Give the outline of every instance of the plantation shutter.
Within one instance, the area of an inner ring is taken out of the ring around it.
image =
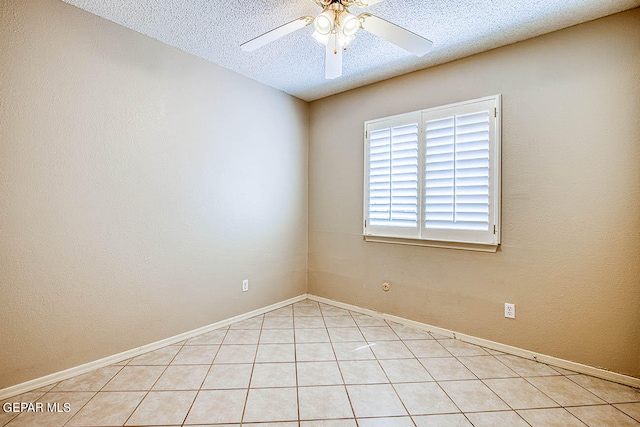
[[[364,240],[371,241],[489,251],[495,251],[500,243],[500,95],[483,98],[365,122],[364,194]]]
[[[493,174],[491,165],[492,151],[492,138],[494,131],[495,102],[492,100],[424,112],[425,134],[424,207],[425,213],[423,228],[423,238],[438,240],[447,240],[480,243],[495,243],[493,230],[492,205],[492,190],[491,185]]]
[[[366,197],[366,220],[365,233],[386,236],[419,237],[419,224],[421,215],[419,209],[419,134],[420,113],[415,113],[368,124],[367,129],[367,173],[365,185]]]

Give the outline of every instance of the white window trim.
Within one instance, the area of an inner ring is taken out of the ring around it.
[[[370,242],[387,243],[444,248],[470,250],[486,252],[496,252],[501,240],[501,109],[501,94],[411,112],[368,121],[364,123],[364,137],[365,144],[364,153],[363,232],[364,239]],[[439,110],[461,107],[487,101],[493,101],[495,108],[495,114],[493,120],[493,139],[490,146],[490,189],[490,222],[489,227],[493,229],[493,243],[479,242],[458,237],[450,238],[451,234],[457,233],[441,233],[446,237],[438,238],[436,233],[431,232],[425,233],[424,212],[424,163],[426,146],[425,125],[425,116],[434,114]],[[367,130],[374,128],[378,123],[401,122],[406,121],[409,117],[417,115],[420,120],[419,124],[418,165],[419,170],[418,201],[418,220],[421,237],[430,234],[429,238],[414,237],[405,231],[395,230],[385,230],[378,227],[378,231],[374,235],[367,227],[368,210],[369,182],[369,141]]]

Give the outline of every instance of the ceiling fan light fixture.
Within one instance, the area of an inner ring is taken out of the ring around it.
[[[344,36],[348,38],[353,37],[360,27],[360,22],[356,17],[345,10],[341,13],[340,18],[340,27],[342,32]]]
[[[322,35],[329,35],[334,29],[335,23],[335,19],[334,15],[330,10],[326,10],[315,18],[314,23],[314,27],[317,32]]]
[[[320,34],[317,30],[312,33],[312,37],[319,43],[326,46],[329,41],[330,35],[328,34]]]

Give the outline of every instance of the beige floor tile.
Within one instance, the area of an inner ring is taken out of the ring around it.
[[[367,342],[388,341],[393,341],[400,340],[399,336],[395,333],[393,329],[387,326],[374,326],[370,327],[359,327]]]
[[[371,350],[372,350],[377,359],[393,359],[414,358],[414,356],[404,344],[402,341],[383,341],[379,342],[376,342],[375,345],[371,346]]]
[[[320,328],[322,329],[326,328],[323,318],[319,316],[312,316],[308,317],[295,317],[294,320],[295,329],[311,329],[309,328],[316,329]]]
[[[180,350],[171,363],[172,365],[211,364],[213,361],[220,346],[214,345],[199,345],[197,346],[185,346]]]
[[[351,316],[347,315],[348,316],[340,316],[324,317],[324,321],[327,328],[336,328],[355,327],[357,326],[355,322]]]
[[[613,426],[620,427],[636,427],[640,426],[640,423],[634,420],[630,417],[614,407],[609,405],[600,405],[598,406],[585,406],[565,408],[570,412],[590,427],[609,427]]]
[[[125,424],[126,426],[155,425],[165,425],[180,424],[184,421],[197,393],[196,391],[150,391]]]
[[[294,343],[294,336],[293,329],[263,329],[261,333],[259,343],[262,344],[290,344]]]
[[[128,364],[132,359],[133,358],[129,358],[116,363],[114,363],[111,365],[109,366],[124,366]]]
[[[543,393],[521,378],[507,378],[505,379],[493,379],[485,380],[484,383],[513,409],[526,409],[543,408],[558,407],[559,405]]]
[[[430,340],[408,340],[404,342],[405,344],[410,350],[417,358],[438,357],[449,357],[453,356],[437,341],[432,339]]]
[[[168,346],[141,355],[134,358],[127,364],[127,366],[140,365],[168,365],[180,350],[182,346]]]
[[[489,348],[483,347],[486,352],[492,355],[504,355],[505,353],[501,351],[495,350]]]
[[[533,427],[584,427],[584,424],[570,413],[563,408],[550,408],[546,409],[536,409],[520,410],[516,412],[523,418]]]
[[[349,316],[350,316],[349,312],[348,310],[326,304],[320,304],[320,308],[323,316],[326,317]]]
[[[71,420],[66,426],[92,426],[96,425],[117,426],[123,425],[145,396],[147,392],[98,392]]]
[[[253,368],[253,364],[225,364],[215,365],[214,363],[206,377],[202,387],[204,389],[235,389],[240,388],[244,389],[248,388]]]
[[[465,415],[475,427],[500,427],[504,426],[513,427],[529,427],[528,423],[523,420],[515,411],[502,411],[500,412],[490,412],[468,413]]]
[[[259,344],[257,351],[256,362],[258,363],[281,362],[295,362],[295,348],[294,344]]]
[[[493,392],[484,384],[478,380],[471,380],[469,381],[447,381],[439,383],[440,385],[448,395],[463,412],[481,412],[505,410],[511,409]]]
[[[341,342],[332,344],[335,351],[335,355],[338,360],[369,360],[376,359],[368,343],[362,341],[360,342]]]
[[[389,383],[388,379],[377,360],[364,360],[360,361],[340,361],[339,363],[345,384],[370,384]]]
[[[640,390],[620,384],[585,375],[572,375],[566,377],[580,385],[602,399],[610,403],[617,403],[640,402]]]
[[[273,423],[243,423],[242,426],[245,427],[298,427],[298,422],[277,422]],[[219,425],[214,425],[216,426],[210,426],[213,427],[219,427]]]
[[[440,415],[430,415],[413,417],[415,423],[417,427],[474,427],[463,414],[442,414]]]
[[[255,364],[251,378],[250,388],[281,387],[296,387],[296,363],[267,363],[265,364]]]
[[[473,373],[479,378],[483,379],[506,378],[512,378],[517,377],[519,375],[492,356],[472,356],[468,357],[458,357],[458,360],[462,363]]]
[[[51,391],[40,397],[36,403],[43,403],[43,412],[23,412],[9,422],[6,426],[15,427],[45,427],[62,426],[78,412],[96,393],[92,392],[57,392]],[[52,408],[48,411],[49,406],[57,405],[57,410]],[[65,404],[68,404],[69,412],[64,412],[65,408]]]
[[[401,359],[399,360],[381,360],[379,361],[387,376],[392,383],[415,382],[423,382],[434,381],[433,379],[419,361],[414,359]]]
[[[186,424],[225,423],[239,423],[241,420],[247,392],[246,390],[204,390],[199,392],[187,417]]]
[[[295,343],[314,343],[329,342],[329,336],[326,329],[321,329],[318,328],[314,329],[295,329]]]
[[[288,306],[283,307],[269,312],[264,315],[265,318],[270,317],[292,317],[293,315],[293,309],[292,305],[288,305]]]
[[[344,384],[336,361],[326,361],[324,362],[297,362],[297,368],[298,386],[310,386],[331,385]]]
[[[412,422],[410,417],[385,417],[383,418],[362,418],[358,419],[358,426],[361,427],[414,427],[414,423]]]
[[[102,391],[141,391],[150,390],[153,385],[167,367],[164,366],[125,366],[119,373],[106,384]]]
[[[336,359],[331,343],[304,343],[295,345],[296,359],[298,362],[305,361],[330,361]]]
[[[344,386],[323,386],[319,387],[300,387],[298,391],[300,418],[302,420],[327,419],[344,418],[352,418],[354,415]]]
[[[403,325],[397,324],[391,324],[391,326],[394,330],[397,335],[403,340],[433,340],[434,338],[426,331],[411,327]]]
[[[218,351],[214,360],[213,364],[223,364],[246,363],[254,363],[255,358],[258,345],[222,345]]]
[[[89,372],[60,382],[52,389],[55,391],[98,391],[124,367],[116,366],[107,366]]]
[[[328,328],[329,335],[332,342],[359,342],[364,341],[364,337],[360,331],[358,327],[342,327],[340,328]]]
[[[289,329],[293,328],[293,317],[291,316],[283,317],[265,317],[262,329],[264,330],[267,329]]]
[[[636,402],[637,403],[631,403],[615,404],[614,406],[618,409],[622,411],[626,414],[635,419],[635,420],[640,422],[640,403]]]
[[[563,376],[548,376],[546,377],[530,377],[526,380],[557,402],[562,406],[576,406],[600,404],[606,403],[582,387],[571,381],[567,378]]]
[[[549,365],[548,365],[550,368],[554,370],[563,375],[573,375],[577,374],[577,372],[566,369],[560,367]]]
[[[444,358],[427,358],[419,359],[421,364],[425,367],[431,376],[437,381],[460,380],[469,380],[476,379],[475,375],[471,372],[461,363],[455,357],[448,357]]]
[[[453,339],[453,336],[447,336],[449,335],[433,332],[429,332],[430,334],[434,339],[441,340]]]
[[[209,370],[210,365],[171,365],[163,373],[153,387],[153,390],[178,391],[179,390],[198,390],[201,386]]]
[[[455,356],[474,356],[489,355],[482,347],[454,339],[455,340],[445,340],[439,341],[449,352]]]
[[[408,415],[391,385],[385,384],[377,384],[375,385],[362,385],[346,386],[355,415],[359,418],[370,417],[378,417]]]
[[[321,317],[321,312],[319,308],[317,307],[302,307],[294,306],[294,317],[296,320],[300,317]]]
[[[325,420],[303,421],[300,422],[300,427],[357,427],[355,419],[343,419],[341,420]]]
[[[259,340],[260,330],[252,329],[249,330],[245,329],[230,329],[227,333],[224,339],[223,344],[257,344]]]
[[[396,384],[395,387],[397,393],[411,415],[423,415],[460,412],[451,399],[446,395],[438,384],[434,382],[427,382],[423,383],[410,383]]]
[[[560,374],[546,365],[535,361],[526,359],[512,355],[496,355],[495,357],[501,362],[508,366],[511,369],[521,376],[525,377],[534,376],[545,376],[558,375]]]
[[[371,316],[360,314],[352,314],[353,319],[359,327],[382,326],[389,326],[383,319],[376,318]]]
[[[274,421],[292,421],[298,419],[298,414],[297,395],[296,388],[275,388],[271,389],[250,389],[248,394],[243,422]]]
[[[232,330],[244,329],[249,330],[258,330],[262,328],[264,316],[260,315],[255,317],[238,322],[234,323],[235,324],[230,325],[229,329]]]
[[[217,345],[221,344],[227,332],[227,328],[223,328],[225,329],[211,331],[207,333],[202,334],[187,340],[186,345]]]

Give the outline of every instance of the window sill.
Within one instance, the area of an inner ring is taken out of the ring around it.
[[[368,242],[383,243],[398,244],[416,246],[430,247],[450,249],[476,251],[494,253],[498,250],[498,244],[482,244],[462,242],[438,241],[406,238],[386,237],[382,236],[364,235],[364,240]]]

